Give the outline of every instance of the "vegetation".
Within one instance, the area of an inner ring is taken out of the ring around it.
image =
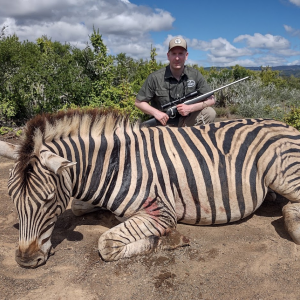
[[[8,133],[13,131],[13,129],[8,127],[0,127],[0,135],[4,135]]]
[[[300,108],[292,108],[292,109],[289,114],[285,116],[284,121],[288,124],[294,127],[298,130],[300,131]]]
[[[38,113],[49,112],[75,107],[113,107],[124,113],[129,114],[133,120],[149,118],[134,106],[135,97],[147,76],[152,72],[162,67],[156,60],[156,48],[150,48],[150,60],[135,60],[122,53],[115,56],[110,55],[99,31],[94,29],[85,48],[81,49],[56,42],[45,36],[39,37],[35,43],[27,41],[20,42],[16,35],[5,36],[5,27],[3,27],[0,34],[0,120],[3,125],[12,123],[20,125]],[[251,70],[237,65],[230,68],[204,68],[194,64],[193,67],[199,70],[214,89],[246,76],[251,78],[218,92],[216,108],[219,115],[237,114],[243,117],[255,117],[272,118],[285,121],[299,129],[300,110],[300,78],[292,76],[282,76],[280,71],[275,71],[268,67],[263,67],[259,70]]]

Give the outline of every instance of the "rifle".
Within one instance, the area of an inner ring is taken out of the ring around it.
[[[196,94],[198,92],[196,91],[191,93],[179,99],[170,102],[164,105],[162,105],[162,108],[167,108],[165,107],[172,106],[166,112],[166,113],[170,118],[174,118],[175,117],[177,112],[177,108],[176,105],[183,103],[187,105],[189,105],[205,101],[205,100],[216,92],[232,85],[247,79],[250,77],[248,76],[243,78],[216,89],[212,91],[196,97],[186,101],[183,101],[190,97]],[[142,123],[141,125],[145,127],[152,127],[162,125],[159,121],[154,118],[152,118]]]

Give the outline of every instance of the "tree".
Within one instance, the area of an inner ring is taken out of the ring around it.
[[[286,87],[286,82],[280,75],[280,71],[273,71],[271,67],[267,66],[268,67],[261,67],[261,71],[259,74],[262,81],[265,86],[270,85],[268,84],[273,84],[278,88],[282,88]]]
[[[0,66],[1,64],[0,73],[0,106],[1,116],[7,120],[14,117],[21,117],[20,112],[25,109],[23,101],[20,101],[20,93],[24,93],[21,88],[21,82],[17,79],[21,76],[20,71],[24,58],[22,49],[22,45],[16,35],[6,37],[2,35],[2,37],[0,40]]]
[[[99,28],[97,31],[93,28],[93,32],[90,38],[91,43],[93,47],[94,55],[94,59],[91,63],[95,71],[95,76],[92,83],[92,91],[91,98],[89,104],[95,107],[103,106],[106,101],[110,101],[115,102],[118,98],[114,89],[113,82],[113,71],[114,67],[113,62],[114,62],[113,57],[107,54],[107,48],[104,43],[102,39],[102,35],[99,34]]]
[[[233,68],[232,66],[232,72],[234,80],[235,81],[248,76],[253,75],[253,71],[247,69],[241,66],[237,65],[236,64]]]
[[[71,46],[67,44],[64,45],[58,42],[53,42],[45,36],[38,39],[36,43],[26,41],[22,43],[18,40],[17,36],[13,35],[0,40],[0,61],[1,65],[0,76],[0,107],[2,116],[12,118],[23,120],[31,117],[38,113],[55,111],[64,107],[68,107],[74,105],[88,104],[88,98],[91,92],[91,86],[89,77],[85,74],[84,69],[78,62],[75,55],[73,55]]]
[[[148,64],[148,74],[149,74],[157,70],[158,69],[158,65],[156,61],[156,57],[157,55],[155,46],[154,49],[151,44],[150,56],[150,60]]]
[[[0,36],[0,40],[5,37],[5,29],[8,27],[4,25],[1,30]]]

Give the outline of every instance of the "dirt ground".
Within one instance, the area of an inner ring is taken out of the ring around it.
[[[200,227],[179,224],[177,229],[192,240],[190,246],[171,251],[158,252],[147,256],[142,256],[108,263],[101,260],[98,255],[97,248],[98,239],[103,232],[119,223],[109,212],[99,212],[76,218],[69,209],[60,217],[53,232],[52,241],[55,252],[44,265],[36,269],[25,269],[18,266],[14,258],[18,237],[18,220],[15,208],[7,193],[8,172],[14,162],[0,157],[0,299],[54,299],[90,300],[95,299],[115,300],[186,299],[192,300],[229,299],[273,299],[300,299],[300,247],[294,244],[284,228],[281,210],[287,200],[280,198],[270,202],[266,200],[256,213],[244,220],[229,225]]]

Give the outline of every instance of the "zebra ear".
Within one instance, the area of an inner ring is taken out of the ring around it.
[[[41,161],[48,169],[53,171],[56,174],[66,168],[69,168],[76,164],[76,162],[72,162],[50,151],[44,151],[46,152],[42,152],[40,156],[41,160]]]
[[[19,148],[19,146],[9,143],[2,141],[0,141],[0,156],[3,156],[10,159],[17,160],[18,158],[18,154],[17,152]]]

